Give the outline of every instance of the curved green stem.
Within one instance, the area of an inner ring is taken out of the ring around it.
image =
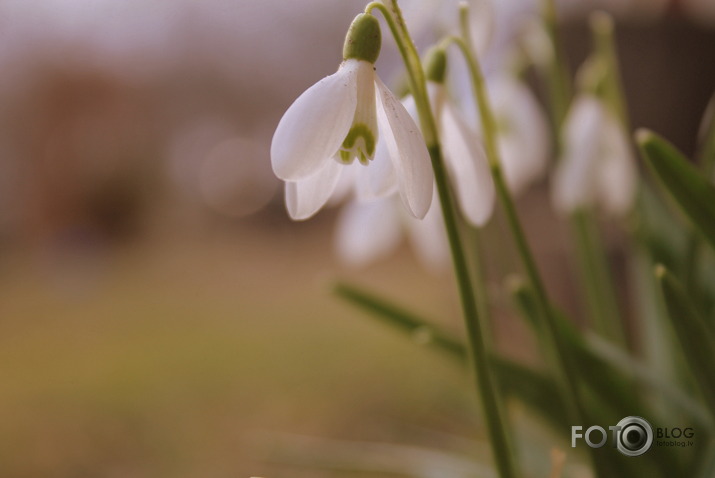
[[[510,442],[495,379],[491,368],[489,350],[486,342],[480,309],[485,310],[486,306],[478,307],[474,284],[471,279],[467,260],[459,230],[457,211],[450,190],[446,168],[443,159],[436,124],[427,93],[425,75],[417,52],[409,36],[396,0],[390,0],[391,12],[382,2],[372,2],[364,9],[368,14],[374,9],[379,9],[384,16],[394,37],[406,66],[412,91],[418,111],[423,134],[430,155],[452,257],[470,348],[471,360],[494,457],[495,463],[501,478],[515,478],[519,476],[512,455]]]
[[[400,54],[406,66],[411,92],[418,107],[421,130],[427,146],[431,147],[438,144],[438,138],[436,124],[430,108],[427,93],[425,76],[418,53],[408,34],[397,3],[392,0],[392,11],[380,1],[374,1],[365,6],[365,13],[371,13],[375,9],[379,10],[385,19],[394,38]]]

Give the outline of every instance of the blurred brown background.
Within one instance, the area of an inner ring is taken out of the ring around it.
[[[0,477],[128,477],[333,476],[352,458],[350,453],[331,470],[315,471],[327,444],[310,442],[306,437],[398,443],[472,453],[479,420],[463,373],[382,329],[329,294],[332,280],[343,276],[425,311],[458,332],[461,326],[450,274],[433,275],[421,270],[408,249],[384,262],[361,270],[345,269],[331,254],[334,211],[324,211],[307,223],[291,223],[284,212],[279,181],[272,176],[268,149],[273,129],[290,102],[311,84],[337,69],[346,28],[365,3],[357,1],[254,2],[239,0],[129,2],[62,0],[0,1],[0,333]],[[613,3],[623,17],[617,28],[622,67],[634,125],[652,127],[689,152],[694,152],[697,124],[715,84],[715,15],[689,15],[684,2],[641,2]],[[520,203],[552,288],[573,311],[580,303],[573,295],[571,258],[554,232],[564,230],[549,211],[543,183]],[[564,41],[574,69],[583,59],[590,45],[582,14],[594,5],[565,5]],[[503,309],[497,330],[502,346],[516,354],[528,339]],[[380,69],[389,72],[396,54],[387,34]],[[406,13],[431,9],[436,2],[405,2]]]

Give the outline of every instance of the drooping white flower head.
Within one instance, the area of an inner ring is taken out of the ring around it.
[[[485,152],[475,132],[471,130],[459,112],[449,100],[445,84],[446,64],[446,55],[443,49],[436,48],[429,52],[426,59],[427,89],[431,107],[434,114],[441,141],[444,160],[460,208],[467,221],[476,226],[483,226],[491,217],[495,202],[495,189]],[[413,118],[417,118],[417,110],[413,97],[407,97],[404,102],[406,108]]]
[[[395,183],[404,204],[413,216],[423,218],[431,204],[433,175],[429,155],[422,136],[415,123],[402,105],[376,75],[374,64],[380,51],[380,27],[376,19],[370,14],[359,14],[348,31],[343,54],[344,60],[336,73],[325,78],[304,92],[288,109],[279,123],[271,143],[271,156],[274,173],[286,182],[286,203],[289,214],[294,220],[307,219],[317,212],[329,199],[347,166],[362,168],[356,175],[368,186],[364,188],[378,195],[389,190]]]
[[[626,133],[620,122],[608,109],[600,99],[590,94],[581,94],[574,101],[566,118],[563,131],[563,155],[554,174],[552,188],[552,197],[555,209],[564,213],[572,213],[581,208],[599,205],[610,215],[621,216],[629,211],[635,198],[637,173],[635,159]]]
[[[497,126],[497,145],[506,182],[513,194],[518,195],[530,184],[543,176],[548,165],[549,146],[549,131],[548,122],[540,105],[528,87],[521,81],[506,73],[502,73],[488,79],[488,91]]]

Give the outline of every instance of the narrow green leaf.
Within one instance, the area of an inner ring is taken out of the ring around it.
[[[710,245],[715,249],[715,186],[705,177],[671,144],[651,131],[645,130],[639,130],[636,134],[636,138],[644,158],[661,183],[668,191],[697,230],[701,232]]]
[[[680,343],[683,354],[704,397],[706,404],[715,417],[715,339],[705,322],[696,309],[691,303],[685,291],[675,277],[661,264],[655,267],[655,275],[660,287],[672,326]]]
[[[685,252],[689,230],[682,227],[682,222],[673,214],[676,210],[668,207],[659,191],[654,190],[654,185],[642,181],[639,189],[637,210],[639,214],[633,216],[632,230],[636,240],[644,247],[652,261],[664,264],[676,271],[685,261]],[[647,275],[652,274],[649,268]]]
[[[467,350],[464,344],[447,332],[436,326],[418,315],[364,290],[345,283],[338,283],[333,290],[338,296],[367,311],[387,325],[409,335],[415,342],[435,347],[440,350],[463,362],[467,359]]]

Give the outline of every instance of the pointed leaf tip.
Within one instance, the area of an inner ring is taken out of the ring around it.
[[[640,128],[635,131],[634,136],[637,143],[642,146],[647,142],[651,140],[655,136],[653,132],[645,128]]]
[[[666,267],[662,264],[657,264],[654,268],[654,273],[656,278],[660,280],[666,279],[665,278],[667,274],[667,270]]]

